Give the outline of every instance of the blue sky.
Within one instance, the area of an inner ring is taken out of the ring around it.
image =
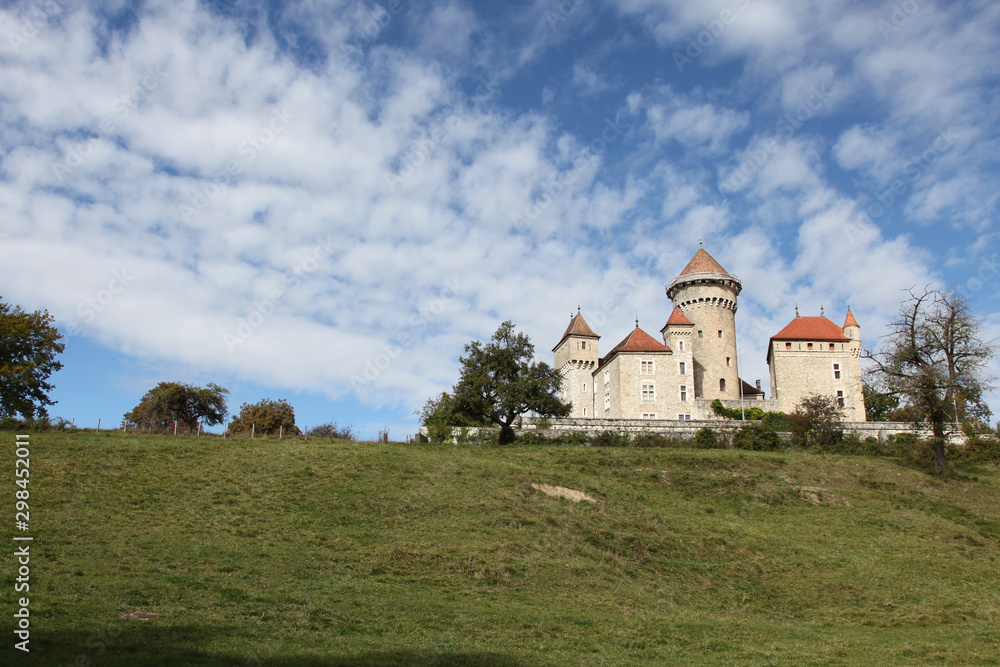
[[[337,420],[369,437],[385,426],[397,440],[417,429],[413,411],[456,380],[464,343],[487,337],[507,318],[528,334],[545,361],[578,304],[608,350],[630,331],[634,318],[655,335],[671,312],[663,290],[703,242],[707,251],[744,282],[737,317],[743,378],[766,380],[765,343],[799,311],[842,322],[849,304],[860,323],[866,348],[875,348],[909,287],[935,286],[962,290],[992,338],[1000,337],[997,246],[1000,7],[993,2],[719,0],[471,2],[78,2],[0,2],[0,295],[28,309],[48,309],[67,338],[51,412],[85,426],[116,424],[157,381],[216,382],[231,389],[230,409],[265,398],[290,400],[302,426]]]

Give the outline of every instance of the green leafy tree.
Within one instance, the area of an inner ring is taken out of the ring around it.
[[[792,435],[792,439],[794,443],[801,446],[816,445],[822,447],[826,447],[837,444],[843,437],[843,431],[839,424],[842,418],[842,411],[834,397],[815,394],[804,397],[794,412],[786,416]]]
[[[143,396],[139,404],[123,417],[123,423],[137,427],[147,425],[164,430],[172,427],[174,421],[181,423],[189,432],[197,429],[199,422],[209,426],[221,424],[227,414],[226,395],[230,392],[221,386],[211,383],[204,388],[177,382],[161,382]]]
[[[49,376],[63,367],[55,357],[65,349],[59,333],[52,323],[54,318],[46,311],[25,312],[20,307],[0,302],[0,416],[19,416],[30,421],[36,418],[48,418],[45,406],[55,404],[47,395],[54,387],[48,381]]]
[[[902,302],[898,318],[892,323],[879,351],[867,356],[874,363],[873,374],[879,383],[917,412],[932,429],[935,466],[941,470],[945,464],[945,446],[947,433],[960,419],[959,398],[968,406],[974,404],[979,419],[988,420],[989,411],[982,399],[983,391],[990,390],[993,378],[987,374],[988,364],[995,354],[995,343],[982,339],[982,324],[971,312],[964,298],[954,291],[929,290],[925,288],[921,294],[909,289],[910,298]]]
[[[449,439],[452,427],[463,427],[486,426],[490,424],[488,420],[473,418],[458,412],[456,403],[453,397],[447,392],[442,392],[439,396],[427,400],[422,410],[417,412],[423,426],[427,428],[428,435],[432,442],[441,442]]]
[[[478,421],[487,421],[500,427],[499,444],[508,444],[514,440],[513,423],[522,414],[533,412],[541,416],[561,417],[569,414],[571,406],[560,401],[558,395],[561,379],[561,373],[544,362],[532,363],[534,348],[526,334],[516,333],[513,322],[507,321],[500,325],[488,343],[474,341],[465,346],[465,356],[459,358],[462,368],[460,378],[453,390],[454,414]]]
[[[873,422],[894,420],[890,416],[900,407],[899,397],[879,390],[870,376],[866,375],[863,381],[863,394],[867,421]]]
[[[284,434],[300,435],[300,430],[295,425],[294,408],[284,399],[273,400],[269,399],[264,399],[254,404],[245,403],[241,406],[240,413],[231,423],[229,429],[233,433],[278,434],[280,429]]]

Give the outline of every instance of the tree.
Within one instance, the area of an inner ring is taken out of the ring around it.
[[[880,391],[869,374],[865,374],[862,385],[867,422],[891,421],[890,417],[899,407],[899,397]]]
[[[235,433],[239,432],[261,434],[278,434],[279,430],[285,434],[300,434],[300,430],[295,425],[294,408],[284,399],[275,400],[263,399],[255,404],[244,403],[241,407],[240,413],[231,423],[229,429]]]
[[[815,394],[810,394],[801,401],[794,412],[790,413],[786,418],[790,426],[793,442],[801,446],[814,445],[826,447],[836,444],[843,436],[843,432],[840,426],[840,422],[843,416],[842,409],[834,397]]]
[[[517,417],[530,411],[542,416],[567,416],[572,407],[560,401],[558,395],[562,373],[543,362],[531,363],[534,353],[534,347],[527,336],[516,332],[513,322],[505,321],[498,327],[490,342],[483,344],[476,340],[465,346],[465,356],[459,359],[462,366],[460,378],[453,391],[454,414],[478,421],[486,420],[500,426],[499,444],[508,444],[514,440],[512,425]]]
[[[944,468],[947,424],[957,422],[960,416],[958,409],[959,399],[974,407],[977,414],[988,420],[989,412],[981,398],[984,391],[990,389],[993,378],[987,375],[987,366],[995,353],[994,343],[981,338],[982,324],[970,311],[964,297],[953,291],[930,290],[926,288],[920,294],[908,289],[909,298],[901,304],[899,317],[891,323],[879,352],[867,356],[874,364],[873,374],[890,394],[898,396],[916,411],[932,428],[936,468]]]
[[[55,404],[46,394],[54,388],[47,380],[51,374],[62,368],[62,363],[56,360],[56,355],[64,351],[60,333],[52,324],[53,318],[47,311],[28,312],[0,301],[0,416],[12,416],[19,414],[26,420],[48,416],[45,406]]]
[[[429,438],[433,442],[449,440],[452,427],[488,426],[490,422],[482,418],[473,418],[457,412],[457,406],[453,397],[445,391],[438,396],[427,400],[423,408],[416,413],[420,418],[422,425],[427,428]]]
[[[182,423],[190,432],[197,428],[199,421],[210,426],[222,423],[227,413],[227,409],[225,395],[229,393],[227,389],[212,383],[203,388],[176,382],[162,382],[145,394],[139,404],[123,417],[123,424],[137,426],[145,424],[166,430],[176,421]]]

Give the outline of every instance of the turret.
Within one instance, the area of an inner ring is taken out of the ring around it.
[[[735,316],[738,295],[743,287],[739,278],[729,273],[703,249],[699,249],[683,271],[666,288],[666,294],[676,308],[694,325],[692,339],[695,394],[697,398],[714,399],[738,399],[740,388],[738,373]]]
[[[563,379],[560,396],[561,400],[571,403],[573,407],[570,417],[593,417],[593,397],[592,374],[598,363],[598,342],[600,338],[589,326],[578,309],[577,315],[573,316],[560,342],[553,349],[555,357],[554,367],[562,371]]]

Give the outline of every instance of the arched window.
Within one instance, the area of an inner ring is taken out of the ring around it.
[[[726,389],[726,381],[723,377],[721,380],[720,378],[720,391],[725,393]]]

